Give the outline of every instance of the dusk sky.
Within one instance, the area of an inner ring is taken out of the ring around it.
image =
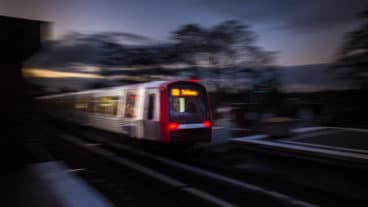
[[[368,1],[358,0],[311,0],[307,1],[287,0],[272,1],[260,0],[187,0],[183,1],[167,0],[28,0],[24,1],[18,0],[0,0],[0,15],[27,18],[53,22],[52,33],[52,39],[58,39],[70,32],[92,33],[99,32],[128,32],[146,36],[158,41],[164,41],[169,39],[170,32],[177,29],[181,24],[196,23],[206,26],[214,25],[226,20],[235,19],[250,25],[258,35],[257,45],[264,47],[266,50],[279,51],[276,62],[281,65],[299,65],[331,62],[341,42],[345,33],[355,28],[359,23],[356,18],[357,14],[368,7]]]

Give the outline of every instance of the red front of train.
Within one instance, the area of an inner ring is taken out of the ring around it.
[[[212,119],[208,95],[204,86],[198,83],[189,81],[176,81],[163,84],[160,88],[160,128],[162,141],[168,143],[198,142],[199,141],[208,142],[211,140],[212,130]]]

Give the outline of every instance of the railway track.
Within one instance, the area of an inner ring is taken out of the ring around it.
[[[177,206],[197,205],[214,206],[242,206],[248,204],[255,206],[315,206],[314,204],[296,199],[290,196],[280,193],[255,185],[225,176],[196,166],[170,159],[166,157],[137,149],[128,145],[118,144],[99,141],[90,137],[76,136],[64,132],[58,131],[56,136],[58,136],[58,144],[53,143],[53,149],[63,156],[59,158],[67,161],[79,171],[81,175],[87,175],[83,171],[93,172],[92,181],[105,180],[98,185],[102,191],[111,191],[109,198],[114,201],[116,198],[119,206],[119,193],[113,192],[115,190],[107,190],[105,186],[112,185],[116,191],[122,186],[126,189],[124,176],[131,177],[130,181],[135,180],[135,191],[143,197],[147,197],[154,202],[158,202],[166,206],[174,204]],[[145,194],[153,194],[155,195],[142,196]],[[137,187],[141,185],[141,191]],[[128,188],[134,186],[132,183]],[[87,170],[78,170],[79,169],[89,169]]]
[[[217,206],[227,205],[232,206],[242,206],[249,203],[256,206],[301,206],[305,205],[332,206],[341,206],[358,205],[362,200],[352,197],[347,197],[329,190],[306,186],[298,181],[294,182],[277,176],[255,172],[230,169],[222,166],[219,162],[212,162],[216,157],[206,160],[201,156],[197,158],[195,153],[184,151],[177,152],[162,150],[162,148],[146,148],[148,145],[136,145],[136,143],[115,135],[95,130],[62,122],[56,122],[46,119],[41,125],[51,129],[46,136],[53,136],[48,139],[61,157],[55,157],[68,162],[76,172],[89,180],[113,201],[117,201],[118,205],[127,205],[119,200],[126,200],[120,195],[134,192],[134,196],[140,205],[136,206],[147,206],[147,201],[142,204],[142,200],[150,201],[149,203],[160,203],[164,206],[212,205]],[[308,169],[317,167],[312,163],[303,161],[300,165]],[[144,169],[148,172],[168,178],[168,181],[162,181],[160,176],[151,175],[141,172],[137,168]],[[250,189],[240,187],[237,182],[246,184]],[[195,189],[191,194],[183,189]],[[134,167],[127,165],[128,161],[132,162]],[[277,160],[288,163],[286,159]],[[266,156],[261,153],[255,156]],[[73,153],[68,152],[74,147]],[[103,152],[112,156],[105,156]],[[293,167],[297,163],[292,162]],[[271,157],[262,157],[267,159]],[[123,159],[118,161],[115,159]],[[175,183],[179,185],[171,185]]]
[[[151,168],[156,169],[160,172],[168,172],[172,171],[174,175],[186,169],[204,169],[208,172],[223,175],[238,181],[262,188],[272,192],[279,192],[283,195],[287,195],[295,200],[307,201],[314,204],[324,206],[341,206],[358,205],[366,200],[364,197],[364,190],[358,191],[358,189],[353,190],[350,185],[356,185],[360,183],[359,179],[364,172],[356,172],[340,167],[324,165],[310,161],[300,160],[296,158],[288,159],[282,156],[271,156],[267,153],[239,152],[231,150],[231,153],[218,153],[214,154],[207,151],[210,147],[205,152],[199,153],[195,151],[174,148],[151,147],[151,144],[136,145],[136,143],[122,141],[122,137],[99,131],[95,131],[89,128],[80,128],[73,125],[69,128],[62,125],[62,129],[83,139],[92,142],[102,143],[100,146],[109,151],[121,156],[143,163]],[[241,161],[248,160],[251,165],[254,164],[258,166],[267,166],[268,169],[255,170],[249,169],[243,170],[233,166],[237,162],[236,159]],[[178,176],[188,177],[188,181],[199,184],[209,176],[204,175],[201,179],[193,179],[192,173],[191,172]],[[340,175],[337,177],[332,174],[330,181],[326,182],[319,178],[318,174],[334,173],[335,172]],[[228,192],[232,192],[232,185],[226,185],[216,194],[224,195]],[[283,174],[276,173],[275,175],[273,168],[280,170],[280,164],[284,165],[291,165],[289,169],[284,169]],[[333,186],[337,179],[340,184],[346,185],[346,190],[342,192]],[[353,176],[355,181],[350,179],[345,182],[344,176]],[[202,187],[214,190],[211,186],[206,183]],[[222,159],[222,156],[229,156],[233,158]],[[298,174],[292,176],[293,172]],[[305,173],[299,171],[301,170],[305,171]],[[241,154],[247,155],[242,157]],[[358,188],[366,188],[362,186]],[[314,172],[309,170],[314,169]]]

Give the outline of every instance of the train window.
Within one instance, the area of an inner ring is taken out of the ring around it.
[[[88,103],[89,99],[86,95],[85,97],[81,96],[83,97],[77,97],[76,100],[74,107],[77,110],[83,111],[87,111],[88,107]]]
[[[124,117],[129,118],[134,118],[135,116],[135,107],[136,97],[136,93],[133,91],[128,91],[126,96],[125,111]]]
[[[99,113],[109,115],[117,115],[117,110],[119,99],[119,97],[109,96],[103,96],[98,98],[96,106],[96,112]]]
[[[148,103],[148,111],[147,118],[148,120],[152,120],[154,118],[155,98],[155,94],[149,94]]]
[[[204,112],[203,102],[199,99],[197,98],[179,97],[174,97],[172,98],[171,109],[172,113],[193,113]]]
[[[209,118],[209,108],[208,110],[206,95],[204,89],[199,86],[190,84],[174,84],[170,90],[169,104],[170,108],[170,120],[174,121],[187,122],[197,122],[205,120]]]

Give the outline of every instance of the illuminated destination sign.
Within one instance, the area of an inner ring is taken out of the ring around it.
[[[174,96],[198,96],[198,91],[190,89],[183,89],[173,88],[171,91],[171,95]]]
[[[176,88],[175,88],[171,90],[171,95],[174,96],[180,96],[180,90]]]
[[[181,89],[181,95],[184,96],[198,96],[198,92],[194,90],[188,89]]]

